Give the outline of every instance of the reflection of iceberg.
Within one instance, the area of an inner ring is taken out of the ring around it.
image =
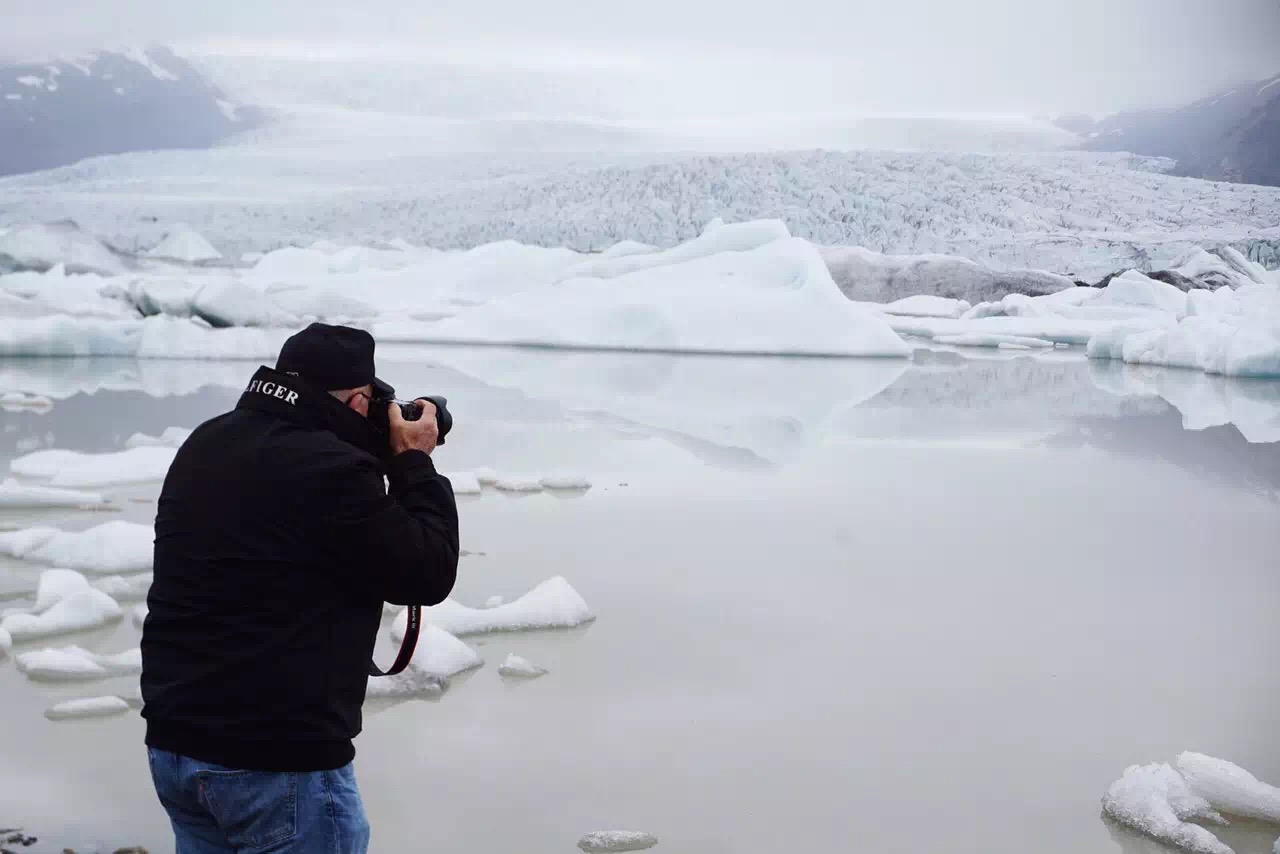
[[[1234,424],[1248,441],[1261,443],[1280,442],[1280,381],[1221,377],[1188,370],[1162,369],[1128,365],[1119,362],[1090,360],[1090,375],[1097,386],[1122,397],[1162,398],[1182,412],[1184,429],[1201,430],[1212,426]]]
[[[833,414],[869,399],[897,380],[910,364],[906,360],[743,357],[556,351],[517,351],[495,348],[444,347],[431,349],[432,358],[492,385],[517,389],[527,396],[557,402],[565,409],[623,420],[659,431],[668,431],[725,448],[742,448],[771,461],[783,459],[814,440]]]

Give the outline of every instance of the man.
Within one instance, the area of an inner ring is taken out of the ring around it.
[[[389,431],[367,417],[375,393],[374,340],[361,330],[314,324],[285,342],[274,370],[261,367],[232,411],[200,425],[179,450],[163,486],[157,512],[154,571],[142,641],[144,714],[152,779],[173,826],[178,854],[225,852],[366,852],[370,832],[352,771],[353,739],[361,730],[361,709],[383,603],[433,605],[445,599],[455,582],[459,545],[456,504],[449,481],[435,471],[430,455],[439,440],[434,405],[420,399],[421,419],[406,422],[396,404],[388,404]]]

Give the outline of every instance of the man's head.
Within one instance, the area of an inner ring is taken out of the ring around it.
[[[368,332],[350,327],[313,323],[305,329],[289,338],[282,347],[276,365],[277,371],[298,376],[314,388],[325,390],[349,408],[367,418],[369,405],[377,386],[385,385],[376,379],[374,368],[374,340]]]

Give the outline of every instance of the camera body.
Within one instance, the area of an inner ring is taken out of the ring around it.
[[[394,388],[382,381],[375,381],[373,394],[370,399],[368,410],[368,419],[384,431],[389,431],[390,424],[387,410],[389,403],[399,406],[402,418],[407,421],[418,421],[421,417],[422,411],[415,401],[405,401],[396,398]],[[453,419],[447,408],[447,398],[440,396],[424,396],[419,399],[430,401],[436,407],[436,418],[438,433],[437,445],[445,445],[445,438],[452,427]]]

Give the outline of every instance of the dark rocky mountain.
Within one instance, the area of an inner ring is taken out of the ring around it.
[[[1167,157],[1177,161],[1177,172],[1186,176],[1280,186],[1280,74],[1266,80],[1237,86],[1179,108],[1120,112],[1093,123],[1080,116],[1062,116],[1057,125],[1084,137],[1083,148],[1096,151],[1125,151],[1142,155]]]
[[[261,111],[233,104],[202,74],[167,48],[151,47],[144,50],[101,52],[79,59],[40,63],[0,64],[0,175],[51,168],[93,156],[139,150],[174,148],[202,148],[262,122]]]

